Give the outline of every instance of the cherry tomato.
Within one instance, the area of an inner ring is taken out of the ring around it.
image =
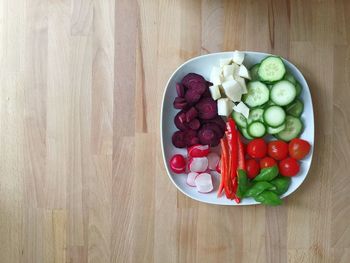
[[[264,158],[260,160],[260,167],[261,169],[271,167],[275,165],[276,165],[276,161],[273,158],[269,157],[264,157]]]
[[[255,178],[259,173],[260,171],[259,163],[254,159],[250,159],[246,161],[246,166],[247,176],[251,179]]]
[[[173,172],[176,173],[181,174],[179,173],[184,173],[186,168],[186,163],[185,159],[182,155],[178,154],[177,154],[173,156],[170,161],[170,166]]]
[[[279,162],[279,171],[281,175],[291,177],[297,175],[300,169],[300,167],[298,161],[293,158],[289,157]]]
[[[288,150],[289,148],[289,155],[294,158],[298,160],[300,160],[304,158],[309,152],[311,147],[309,143],[307,141],[297,138],[293,139],[289,142]]]
[[[288,145],[286,142],[279,140],[275,140],[277,141],[272,141],[268,143],[268,155],[274,159],[277,160],[282,160],[288,157]]]
[[[250,157],[255,158],[262,158],[266,156],[267,150],[267,146],[264,140],[260,138],[261,139],[254,139],[248,143],[247,148],[247,152]]]

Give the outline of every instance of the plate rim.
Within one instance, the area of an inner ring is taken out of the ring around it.
[[[220,55],[224,55],[233,54],[234,51],[226,51],[222,52],[217,52],[196,56],[185,61],[175,69],[168,79],[164,88],[162,96],[161,108],[160,121],[160,127],[161,147],[163,163],[165,167],[166,171],[168,177],[175,186],[181,193],[190,198],[199,202],[209,204],[221,206],[242,206],[259,205],[263,205],[255,201],[255,199],[253,203],[246,204],[231,202],[233,203],[218,203],[206,200],[202,200],[196,197],[191,196],[179,187],[172,177],[167,164],[164,147],[163,124],[164,104],[165,96],[171,80],[174,76],[182,67],[191,62],[200,58]],[[304,182],[308,175],[312,164],[314,150],[315,138],[315,123],[313,101],[311,92],[308,84],[306,79],[302,73],[292,62],[281,56],[268,53],[264,52],[252,51],[239,51],[241,52],[258,55],[272,56],[276,56],[280,57],[283,61],[287,61],[292,68],[299,73],[305,82],[307,89],[308,96],[310,97],[311,105],[313,133],[312,135],[313,139],[313,142],[310,153],[307,155],[310,155],[310,164],[307,169],[305,176],[300,183],[299,186],[292,191],[287,195],[283,194],[280,199],[283,199],[291,195],[299,189]]]

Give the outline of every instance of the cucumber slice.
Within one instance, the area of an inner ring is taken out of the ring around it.
[[[247,128],[248,134],[252,137],[256,138],[263,137],[266,133],[266,128],[264,124],[262,122],[258,121],[255,121],[248,125],[248,130]]]
[[[289,72],[285,72],[287,73],[285,74],[284,79],[289,81],[294,85],[296,85],[297,82],[293,75]]]
[[[270,106],[265,110],[263,115],[264,121],[268,126],[273,127],[277,127],[281,126],[284,122],[286,117],[286,114],[282,107],[278,106]]]
[[[233,111],[232,116],[238,126],[242,128],[246,128],[247,126],[247,119],[240,113]]]
[[[250,140],[254,139],[254,138],[250,136],[247,130],[247,128],[241,128],[240,130],[242,134],[246,139]]]
[[[270,83],[273,82],[280,80],[285,76],[286,70],[282,60],[280,57],[273,56],[269,56],[262,61],[260,66],[258,70],[258,74],[259,78],[261,81]]]
[[[286,123],[285,121],[286,127],[283,131],[280,132],[275,135],[277,138],[285,141],[289,141],[299,136],[302,131],[303,127],[303,125],[300,119],[289,115],[286,118]]]
[[[251,80],[253,81],[255,80],[259,80],[258,74],[258,70],[260,66],[260,63],[254,65],[250,68],[249,72],[250,71]]]
[[[267,133],[270,134],[276,134],[284,130],[286,126],[286,124],[284,123],[280,126],[275,128],[273,127],[267,127]]]
[[[271,100],[275,103],[280,106],[285,106],[292,102],[295,99],[296,95],[296,90],[294,85],[290,82],[286,80],[282,80],[280,81],[279,81],[273,86],[270,94]]]
[[[300,117],[302,113],[304,108],[304,104],[303,103],[300,99],[296,99],[296,100],[287,106],[286,107],[286,111],[288,115],[291,115],[295,117]]]
[[[296,92],[296,96],[299,96],[300,95],[302,91],[302,87],[300,83],[298,81],[295,85]]]
[[[250,111],[247,121],[248,124],[252,123],[254,121],[258,121],[263,122],[263,116],[264,110],[259,108],[255,109],[254,109]]]
[[[268,101],[270,92],[266,85],[263,83],[259,81],[252,81],[247,84],[248,93],[244,95],[244,103],[250,107],[256,107],[262,105]]]

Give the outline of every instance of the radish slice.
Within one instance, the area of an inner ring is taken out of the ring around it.
[[[204,193],[208,193],[212,191],[213,189],[213,184],[211,175],[208,173],[200,173],[195,179],[195,184],[198,191],[199,192]]]
[[[188,155],[192,157],[203,157],[208,155],[209,151],[209,145],[201,145],[197,144],[199,145],[194,145],[189,148],[188,149]]]
[[[220,159],[219,155],[217,153],[213,152],[209,153],[207,157],[208,159],[208,166],[210,170],[216,170],[216,168]]]
[[[195,179],[199,174],[195,172],[190,172],[189,174],[188,172],[187,180],[188,181],[186,181],[188,185],[194,187],[196,186],[195,181]]]
[[[200,173],[206,171],[206,170],[208,167],[208,161],[207,157],[195,157],[190,159],[188,164],[190,172],[196,172]]]

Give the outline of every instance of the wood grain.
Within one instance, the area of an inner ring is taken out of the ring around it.
[[[83,0],[0,0],[0,245],[1,263],[26,263],[67,262],[72,263],[137,262],[278,262],[350,262],[349,185],[350,154],[349,127],[350,45],[350,1],[254,0],[180,0],[137,0]],[[186,197],[175,189],[165,173],[160,146],[159,115],[165,82],[177,66],[189,58],[202,54],[235,49],[271,52],[288,58],[300,68],[308,81],[313,99],[316,123],[314,159],[309,175],[298,191],[286,199],[284,206],[273,208],[260,206],[244,207],[223,207],[201,204]]]

